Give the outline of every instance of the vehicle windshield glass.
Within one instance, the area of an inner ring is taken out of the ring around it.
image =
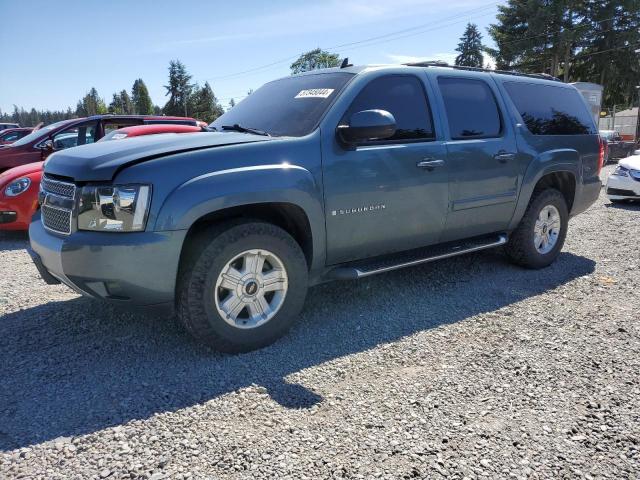
[[[41,138],[46,136],[49,132],[69,122],[67,121],[61,121],[41,128],[18,140],[10,145],[13,147],[18,146],[25,145]]]
[[[243,127],[261,130],[273,136],[292,136],[297,137],[306,135],[315,129],[319,121],[341,90],[354,75],[343,72],[336,72],[290,77],[274,81],[264,85],[210,124],[214,128],[219,131],[223,131],[223,126],[232,126],[237,124]]]

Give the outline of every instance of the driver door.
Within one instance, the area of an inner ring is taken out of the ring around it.
[[[441,139],[437,138],[425,83],[418,75],[395,74],[381,76],[372,80],[362,88],[344,114],[341,125],[349,124],[350,117],[356,112],[375,109],[387,111],[395,117],[396,133],[391,138],[345,146],[334,137],[324,139],[323,152],[323,171],[327,242],[327,263],[335,264],[438,243],[441,236],[448,207],[448,178],[445,147]]]

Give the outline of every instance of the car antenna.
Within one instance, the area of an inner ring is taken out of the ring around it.
[[[353,65],[349,63],[349,60],[347,56],[346,58],[344,58],[340,67],[342,69],[353,66]]]

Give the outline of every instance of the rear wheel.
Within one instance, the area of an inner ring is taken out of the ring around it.
[[[295,320],[303,305],[307,289],[307,264],[300,246],[287,232],[273,225],[260,222],[247,222],[219,227],[205,234],[188,257],[184,266],[178,288],[178,319],[195,338],[221,351],[232,353],[245,352],[268,345],[284,334]]]
[[[534,194],[520,223],[511,236],[505,250],[508,256],[514,263],[529,268],[536,269],[543,268],[553,263],[559,254],[565,241],[569,219],[567,206],[563,195],[557,189],[544,189]]]

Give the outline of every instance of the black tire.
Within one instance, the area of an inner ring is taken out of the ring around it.
[[[296,319],[303,306],[308,286],[308,270],[304,254],[296,241],[285,231],[277,226],[259,221],[230,222],[216,226],[199,237],[184,260],[177,289],[176,309],[178,320],[194,338],[220,351],[228,353],[239,353],[254,350],[270,344],[286,333]],[[237,328],[226,322],[218,312],[214,298],[218,276],[227,263],[240,253],[253,249],[265,249],[275,254],[282,261],[288,277],[288,287],[284,301],[275,315],[265,323],[250,329]]]
[[[517,228],[513,231],[505,248],[505,252],[511,261],[526,268],[537,269],[546,267],[555,261],[563,246],[566,237],[569,217],[567,205],[564,197],[557,189],[549,188],[543,190],[535,191],[530,201],[526,211]],[[555,246],[548,252],[544,254],[537,250],[534,243],[534,228],[541,210],[549,205],[553,205],[559,211],[561,222],[560,230]]]

